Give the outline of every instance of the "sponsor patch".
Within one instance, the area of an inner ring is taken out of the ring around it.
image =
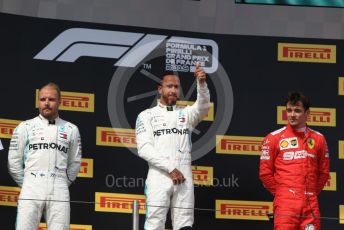
[[[290,138],[282,139],[279,144],[280,148],[280,150],[288,149],[293,148],[297,148],[299,147],[297,138],[295,137]]]
[[[307,144],[310,149],[313,149],[315,145],[315,140],[312,138],[308,138],[307,140]]]
[[[270,160],[269,150],[262,150],[262,152],[260,158],[262,160]]]

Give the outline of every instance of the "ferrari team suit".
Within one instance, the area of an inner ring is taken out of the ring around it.
[[[210,106],[210,94],[206,83],[200,84],[197,80],[197,100],[193,105],[182,108],[175,106],[168,106],[162,105],[159,101],[157,106],[146,110],[140,113],[136,122],[136,139],[139,156],[148,162],[149,168],[147,177],[145,190],[146,200],[146,215],[145,230],[161,230],[165,229],[166,214],[171,206],[171,217],[174,230],[178,230],[184,227],[192,226],[194,221],[194,191],[191,164],[191,134],[196,125],[205,117],[209,110]],[[177,169],[183,174],[186,179],[184,183],[175,186],[169,174],[172,170]]]
[[[322,190],[329,177],[329,156],[326,141],[323,135],[307,127],[302,130],[295,130],[289,125],[284,127],[271,133],[263,140],[262,151],[260,159],[260,178],[265,186],[274,196],[274,201],[273,205],[274,211],[274,229],[279,230],[320,230],[320,214],[317,196]]]
[[[79,171],[81,156],[81,142],[78,128],[71,123],[58,118],[53,121],[49,121],[40,115],[35,118],[20,123],[14,131],[10,144],[8,159],[8,165],[10,174],[21,189],[18,202],[18,211],[17,216],[16,229],[21,230],[37,230],[41,219],[42,212],[44,212],[48,230],[69,230],[70,214],[69,192],[68,187],[76,178]]]

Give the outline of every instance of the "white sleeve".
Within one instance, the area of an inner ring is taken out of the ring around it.
[[[82,153],[81,139],[79,131],[76,125],[73,129],[72,137],[70,145],[70,149],[68,157],[67,174],[69,182],[69,186],[76,178],[78,173],[79,173],[81,161]]]
[[[0,138],[0,150],[3,150],[3,146]]]
[[[17,126],[13,133],[10,143],[8,155],[8,166],[9,172],[12,177],[19,187],[21,187],[23,182],[24,174],[24,158],[26,149],[27,141],[27,124],[23,122]]]
[[[136,122],[136,126],[135,130],[136,134],[136,144],[137,142],[138,155],[145,160],[150,164],[164,171],[169,173],[173,171],[175,167],[171,164],[167,158],[162,157],[162,154],[158,152],[154,145],[153,131],[152,126],[150,122],[150,118],[147,113],[143,112],[138,115]]]
[[[189,113],[189,119],[190,123],[193,128],[206,116],[209,111],[210,107],[210,95],[209,90],[207,86],[207,84],[205,81],[202,85],[197,79],[197,99],[196,101],[192,106],[188,107]]]

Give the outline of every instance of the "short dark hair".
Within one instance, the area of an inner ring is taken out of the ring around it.
[[[285,101],[285,105],[287,105],[289,103],[293,104],[291,105],[295,105],[299,102],[301,102],[305,110],[305,111],[309,110],[310,106],[310,101],[308,97],[306,96],[301,92],[295,91],[288,92],[288,95]]]
[[[179,77],[178,72],[168,71],[164,71],[161,76],[160,79],[160,83],[159,81],[158,85],[162,85],[163,79],[164,81],[165,76],[173,75]]]
[[[61,91],[59,87],[56,83],[50,82],[42,86],[39,90],[40,91],[44,88],[52,88],[56,90],[58,95],[58,98],[61,98]]]

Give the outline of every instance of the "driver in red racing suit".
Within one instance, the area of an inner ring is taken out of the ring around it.
[[[274,196],[273,208],[274,210],[274,230],[320,230],[320,214],[317,196],[321,192],[329,177],[329,156],[326,141],[322,134],[309,128],[306,123],[310,105],[308,98],[301,93],[297,92],[290,92],[286,101],[286,110],[288,122],[286,126],[267,135],[263,142],[260,160],[260,178],[264,185]]]

